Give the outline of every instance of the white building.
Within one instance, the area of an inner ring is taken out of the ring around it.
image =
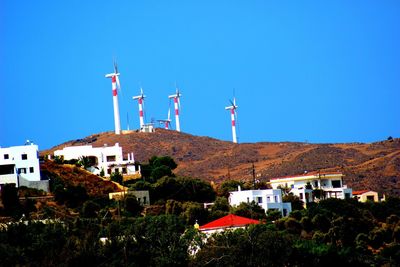
[[[313,172],[309,173],[304,173],[303,175],[295,176],[291,176],[279,178],[273,178],[269,181],[273,189],[284,188],[289,188],[291,193],[299,197],[305,204],[311,202],[312,202],[316,199],[335,198],[343,199],[347,199],[352,197],[352,189],[343,184],[343,174],[339,172]]]
[[[282,216],[287,216],[291,211],[291,202],[282,202],[282,194],[280,189],[275,189],[253,190],[241,190],[239,186],[237,191],[230,192],[229,201],[230,206],[237,206],[243,202],[249,203],[253,201],[263,208],[266,212],[270,209],[278,210],[282,212]]]
[[[39,163],[39,153],[38,146],[30,142],[26,145],[20,146],[16,146],[5,148],[0,148],[0,184],[14,183],[17,187],[24,186],[31,187],[48,191],[48,180],[41,180],[40,170]]]
[[[136,170],[134,157],[133,153],[128,153],[126,158],[123,157],[122,149],[117,142],[114,146],[93,147],[90,145],[65,147],[61,150],[57,150],[54,152],[54,156],[62,157],[65,161],[66,160],[78,159],[84,156],[89,158],[93,164],[94,168],[91,168],[90,171],[97,175],[100,174],[101,170],[105,170],[104,171],[105,176],[110,176],[111,173],[118,172],[124,175],[140,175],[140,169]]]

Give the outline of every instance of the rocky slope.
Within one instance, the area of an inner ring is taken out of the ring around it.
[[[257,179],[263,181],[275,177],[300,174],[306,171],[322,170],[327,171],[342,171],[345,175],[345,182],[355,190],[364,189],[369,189],[396,195],[400,195],[400,139],[396,139],[368,144],[362,143],[328,144],[315,144],[290,142],[272,143],[268,142],[235,144],[207,137],[202,137],[161,129],[157,129],[156,133],[149,133],[131,132],[118,136],[111,132],[95,134],[82,139],[69,141],[41,153],[48,154],[65,146],[78,145],[84,145],[103,146],[104,144],[113,145],[118,142],[123,148],[124,153],[134,152],[136,161],[145,162],[153,155],[168,155],[174,158],[178,164],[178,168],[174,171],[179,175],[190,176],[220,182],[227,179],[252,180],[252,167],[254,163]]]

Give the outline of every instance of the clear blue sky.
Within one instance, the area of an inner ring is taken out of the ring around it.
[[[169,102],[167,96],[174,93],[176,81],[182,92],[181,128],[183,132],[231,141],[230,114],[225,109],[235,89],[238,106],[239,142],[275,141],[342,142],[371,142],[400,136],[400,1],[214,1],[22,1],[2,0],[0,4],[0,76],[1,80],[0,117],[0,146],[20,145],[27,139],[31,139],[44,149],[68,140],[80,138],[99,132],[109,131],[114,129],[111,84],[103,75],[112,71],[112,58],[118,59],[122,92],[120,96],[121,124],[125,130],[128,112],[132,129],[139,127],[138,106],[130,97],[138,94],[141,85],[146,93],[146,120],[166,118]]]

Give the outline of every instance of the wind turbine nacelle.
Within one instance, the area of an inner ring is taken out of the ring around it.
[[[114,76],[118,76],[121,74],[119,73],[109,73],[111,74],[106,74],[105,76],[106,78],[110,78]]]
[[[137,96],[131,97],[135,100],[140,99],[143,99],[147,96],[143,95],[139,95],[141,96]]]
[[[233,107],[235,106],[229,106],[224,108],[227,110],[236,109],[237,107],[238,106]]]
[[[180,97],[183,95],[179,93],[180,94],[169,95],[168,98],[175,98]]]

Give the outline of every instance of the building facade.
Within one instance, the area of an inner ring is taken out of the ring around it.
[[[274,210],[278,210],[281,212],[282,216],[286,216],[292,211],[291,207],[291,203],[282,201],[282,193],[280,189],[275,189],[253,190],[241,190],[240,185],[237,191],[230,192],[229,201],[230,206],[238,206],[241,202],[249,203],[253,201],[265,210],[266,213],[270,209]]]
[[[4,148],[0,148],[0,184],[14,183],[17,187],[24,186],[31,187],[48,191],[48,180],[41,180],[39,160],[39,151],[38,146],[32,143],[27,143],[26,145],[20,146],[16,146]]]
[[[366,190],[361,190],[359,191],[353,191],[352,193],[354,198],[355,198],[360,202],[366,202],[368,201],[379,202],[379,200],[378,193],[374,191]]]
[[[348,199],[352,197],[352,189],[343,184],[343,174],[339,172],[321,173],[323,172],[313,172],[311,173],[304,173],[303,175],[283,177],[281,178],[271,178],[270,183],[273,189],[284,188],[288,188],[290,192],[299,197],[305,204],[316,200],[330,198]]]
[[[90,145],[65,147],[61,150],[57,150],[53,153],[55,157],[61,157],[65,160],[79,159],[84,156],[89,158],[93,165],[93,167],[89,169],[92,173],[99,175],[103,169],[104,175],[107,177],[111,175],[111,173],[117,172],[123,175],[140,175],[140,167],[136,169],[134,157],[133,153],[126,154],[126,158],[123,157],[122,147],[119,146],[119,143],[117,143],[113,146],[93,147]]]

